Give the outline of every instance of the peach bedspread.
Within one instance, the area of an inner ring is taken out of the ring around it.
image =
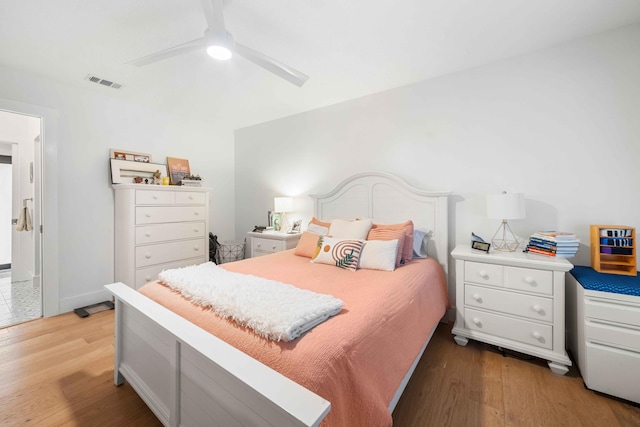
[[[392,272],[368,270],[347,271],[334,266],[310,263],[309,258],[295,256],[291,250],[223,265],[226,270],[256,275],[292,284],[300,288],[332,295],[343,300],[345,304],[341,312],[291,342],[276,342],[265,339],[229,320],[222,319],[210,311],[195,305],[159,282],[152,282],[141,288],[140,292],[305,387],[331,402],[331,409],[322,426],[391,426],[392,419],[388,409],[389,403],[430,332],[442,317],[449,303],[442,269],[434,259],[414,260]]]

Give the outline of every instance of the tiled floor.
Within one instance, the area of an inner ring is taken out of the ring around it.
[[[39,286],[34,286],[33,281],[11,282],[11,275],[10,271],[2,271],[0,274],[0,328],[41,317],[41,291]]]

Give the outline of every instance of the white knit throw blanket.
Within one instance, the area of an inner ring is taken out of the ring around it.
[[[199,265],[163,271],[158,276],[161,281],[198,305],[209,308],[224,318],[231,318],[239,324],[250,328],[263,337],[277,341],[290,341],[332,316],[340,312],[344,302],[331,296],[297,288],[292,285],[249,275],[227,271],[211,262]]]

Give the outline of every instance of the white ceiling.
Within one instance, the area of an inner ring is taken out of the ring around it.
[[[240,57],[219,63],[202,52],[195,52],[142,67],[126,65],[127,61],[201,37],[206,26],[200,0],[34,0],[22,1],[0,0],[0,64],[49,76],[59,81],[78,85],[169,112],[217,122],[235,129],[427,79],[634,23],[640,22],[640,0],[303,0],[234,0],[225,11],[226,26],[236,41],[277,59],[311,76],[304,87],[298,88]],[[83,80],[88,73],[123,84],[119,90],[99,86]]]

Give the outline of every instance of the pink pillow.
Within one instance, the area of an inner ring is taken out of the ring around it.
[[[402,245],[402,262],[406,263],[412,260],[413,244],[413,236],[414,226],[412,220],[405,221],[407,222],[396,224],[373,224],[369,234],[375,230],[402,230],[405,236],[404,241]],[[373,240],[368,235],[367,240]]]
[[[318,243],[319,236],[320,235],[306,231],[302,233],[302,234],[294,251],[295,255],[311,258],[315,256],[316,252],[319,248]]]

